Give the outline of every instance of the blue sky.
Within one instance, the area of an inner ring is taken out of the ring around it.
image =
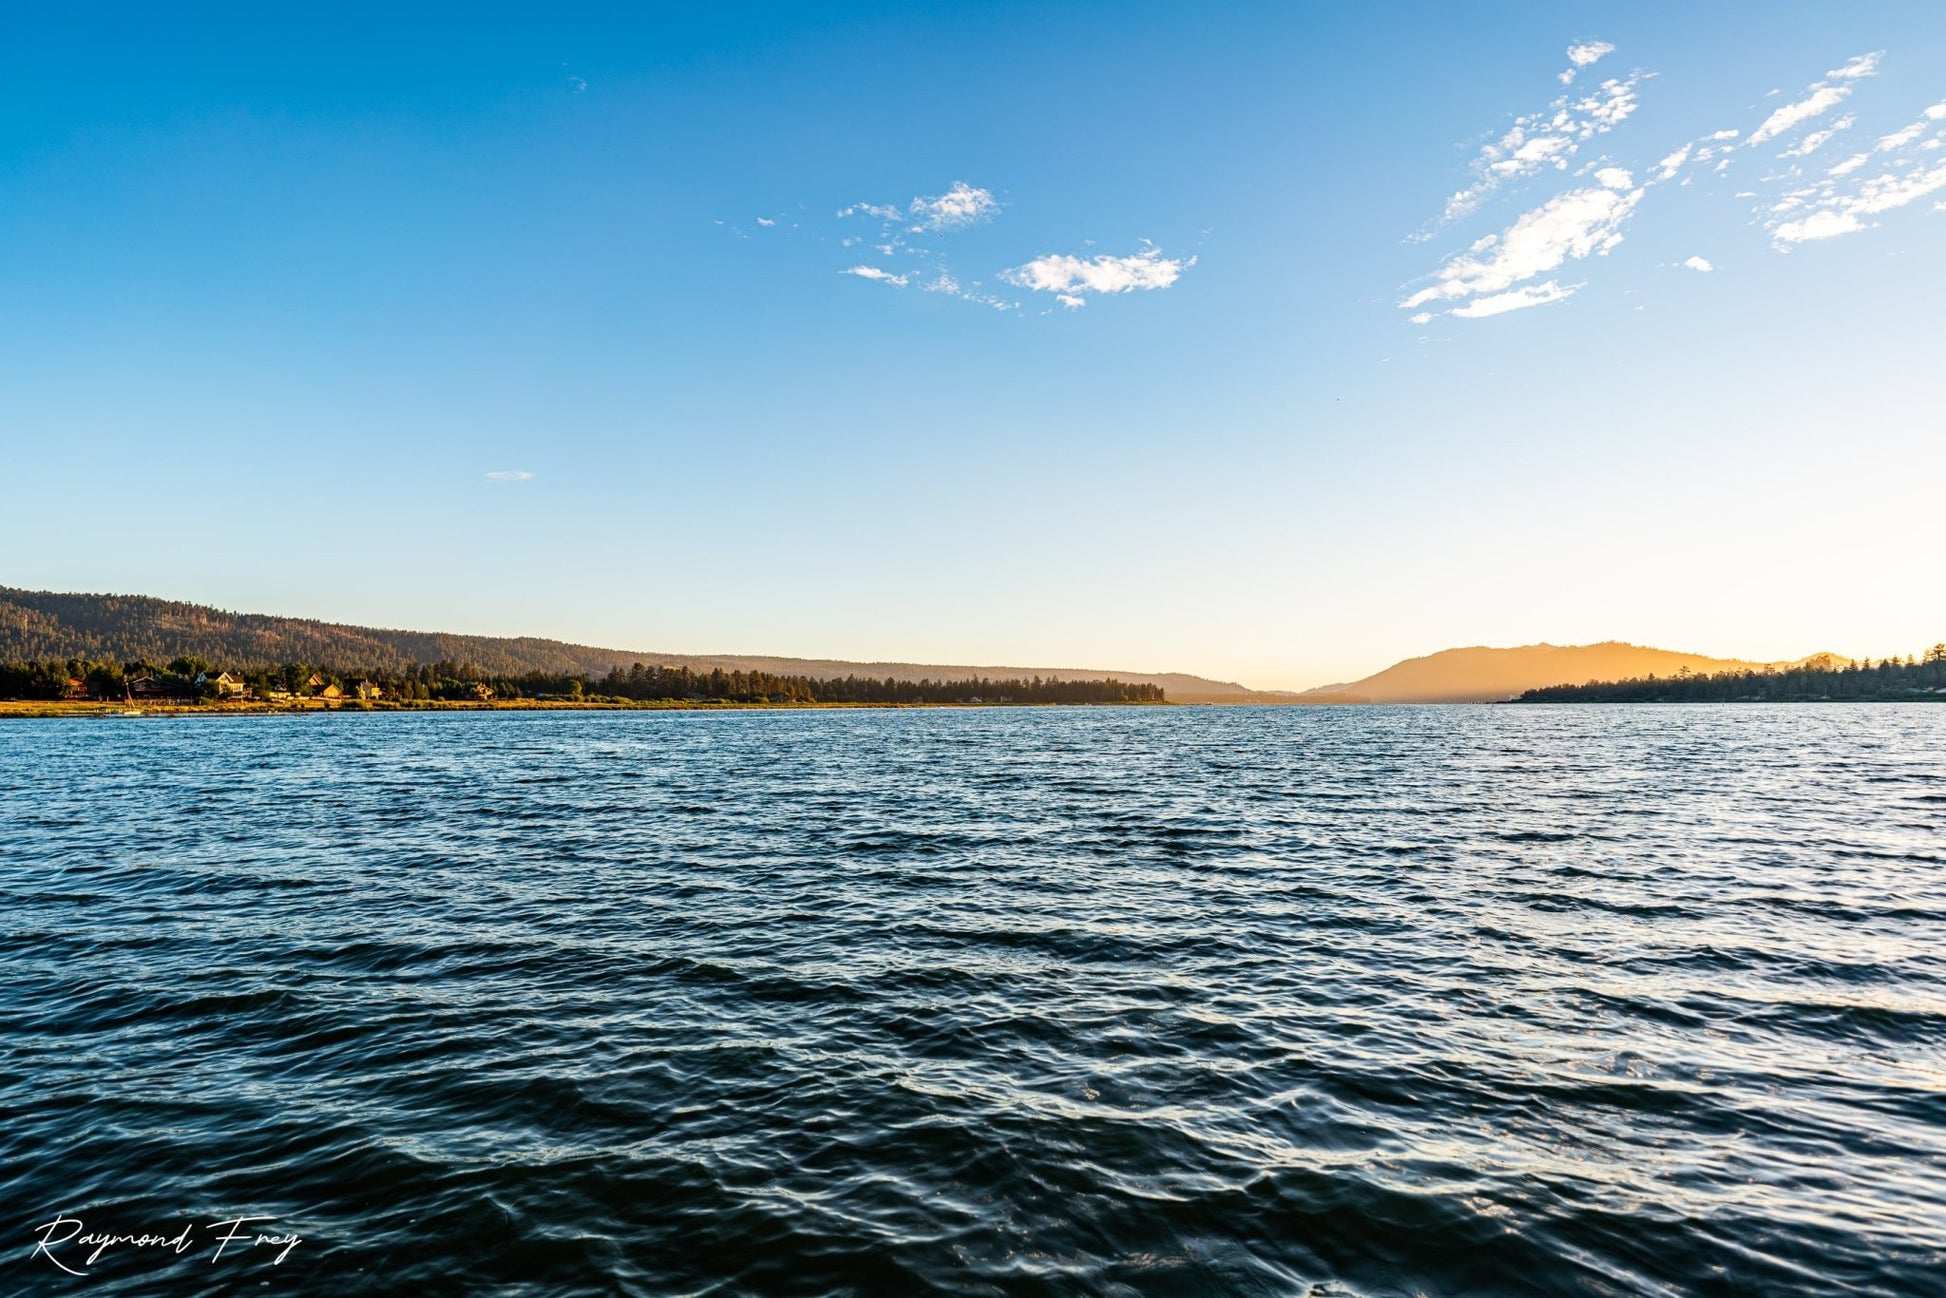
[[[0,584],[141,593],[365,623],[550,636],[635,648],[1200,671],[1261,686],[1316,685],[1449,645],[1624,640],[1744,657],[1911,652],[1946,634],[1938,582],[1946,150],[1946,16],[1938,5],[998,6],[449,9],[47,8],[16,16],[0,56]]]

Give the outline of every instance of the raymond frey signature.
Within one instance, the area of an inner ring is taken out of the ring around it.
[[[252,1225],[276,1220],[270,1216],[245,1216],[198,1225],[186,1222],[174,1236],[162,1231],[132,1232],[90,1231],[82,1217],[58,1216],[32,1229],[36,1235],[33,1256],[42,1258],[67,1274],[81,1276],[111,1250],[163,1250],[178,1256],[213,1242],[215,1247],[209,1260],[214,1264],[228,1252],[233,1259],[246,1250],[268,1247],[276,1250],[270,1264],[280,1264],[302,1238],[294,1233],[279,1233]]]

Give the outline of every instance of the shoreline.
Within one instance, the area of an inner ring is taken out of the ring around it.
[[[75,717],[313,715],[344,713],[386,713],[532,711],[696,711],[799,710],[885,710],[1176,706],[1169,703],[991,703],[745,702],[710,700],[651,700],[612,702],[549,700],[434,700],[394,701],[322,700],[151,703],[85,700],[0,700],[0,720]]]

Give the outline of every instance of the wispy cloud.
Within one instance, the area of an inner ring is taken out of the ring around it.
[[[1920,117],[1814,176],[1801,163],[1860,122],[1855,112],[1812,128],[1879,72],[1883,51],[1850,58],[1771,110],[1746,134],[1735,128],[1716,129],[1667,152],[1636,181],[1633,171],[1598,157],[1573,173],[1593,178],[1529,209],[1498,233],[1482,237],[1401,296],[1398,304],[1417,326],[1439,314],[1477,319],[1561,301],[1583,286],[1556,278],[1564,265],[1613,251],[1648,191],[1675,182],[1688,187],[1705,170],[1718,175],[1751,149],[1772,144],[1777,166],[1736,195],[1759,202],[1758,219],[1778,250],[1869,229],[1876,217],[1946,191],[1946,101],[1927,107]],[[1649,73],[1635,73],[1628,80],[1604,82],[1602,98],[1558,99],[1549,114],[1530,114],[1474,161],[1476,182],[1450,199],[1440,223],[1472,213],[1504,179],[1564,170],[1582,143],[1634,112],[1634,89]],[[1716,269],[1707,258],[1692,256],[1676,264],[1701,274]],[[1585,65],[1578,46],[1570,49],[1570,73]],[[1590,49],[1589,64],[1609,52]]]
[[[1598,184],[1566,192],[1523,214],[1501,234],[1486,236],[1435,272],[1432,284],[1408,296],[1398,305],[1409,310],[1443,302],[1471,299],[1448,313],[1463,318],[1475,318],[1562,300],[1580,286],[1564,287],[1552,281],[1522,288],[1518,287],[1558,270],[1567,262],[1607,253],[1624,241],[1621,229],[1639,205],[1645,190],[1635,187],[1631,173],[1620,168],[1603,168],[1597,175]]]
[[[1417,241],[1428,240],[1437,229],[1474,213],[1501,186],[1548,170],[1565,171],[1585,143],[1616,128],[1637,110],[1640,74],[1621,79],[1609,79],[1588,94],[1558,96],[1545,109],[1520,116],[1501,137],[1479,150],[1470,167],[1476,179],[1451,196],[1431,229],[1412,237]],[[1559,76],[1564,84],[1572,82],[1576,72],[1614,50],[1606,42],[1590,42],[1569,47],[1570,67]]]
[[[1905,206],[1946,188],[1946,160],[1929,167],[1887,172],[1862,181],[1846,192],[1819,198],[1803,216],[1776,223],[1771,232],[1780,246],[1821,240],[1866,229],[1871,224],[1867,218]]]
[[[1536,306],[1546,305],[1564,300],[1584,285],[1578,284],[1564,286],[1552,280],[1542,283],[1480,298],[1452,310],[1449,314],[1462,318],[1485,318]]]
[[[1848,114],[1825,129],[1808,133],[1794,147],[1785,150],[1778,156],[1788,158],[1808,156],[1837,135],[1851,128],[1855,123],[1855,116]]]
[[[1826,73],[1826,79],[1812,84],[1803,98],[1781,106],[1772,112],[1748,137],[1747,146],[1757,146],[1788,132],[1836,107],[1850,96],[1854,87],[1849,83],[1876,75],[1883,51],[1859,56]]]
[[[931,279],[920,283],[919,287],[925,292],[940,294],[983,305],[1002,311],[1018,310],[1019,303],[983,291],[978,281],[965,286],[948,272],[942,270]]]
[[[909,283],[909,276],[896,274],[875,266],[860,264],[847,268],[839,273],[903,288]]]
[[[905,204],[857,202],[836,211],[838,220],[864,219],[879,222],[878,234],[869,240],[852,235],[841,237],[839,245],[849,248],[865,242],[884,259],[909,259],[910,270],[895,271],[869,265],[855,265],[839,272],[901,288],[913,283],[922,289],[1007,310],[1018,305],[973,288],[964,288],[951,272],[943,253],[934,241],[915,241],[915,236],[951,234],[994,219],[1003,206],[990,190],[957,181],[943,194],[916,196]]]
[[[530,480],[535,476],[531,471],[515,469],[504,469],[485,472],[485,476],[487,480],[498,482],[514,482]]]
[[[1891,152],[1899,150],[1918,139],[1925,131],[1929,124],[1927,120],[1922,118],[1897,131],[1880,138],[1875,147],[1875,152]]]
[[[1152,246],[1129,256],[1098,255],[1087,259],[1067,254],[1047,255],[1001,273],[1001,279],[1030,291],[1055,293],[1064,306],[1072,307],[1084,304],[1083,294],[1115,294],[1168,288],[1177,282],[1183,272],[1194,265],[1197,258],[1175,259],[1164,257],[1160,249]]]
[[[1018,289],[1050,294],[1060,309],[1072,310],[1085,305],[1091,297],[1168,288],[1196,263],[1196,257],[1170,257],[1144,239],[1141,249],[1127,256],[1051,254],[989,273],[984,280],[958,273],[945,252],[959,241],[950,237],[1002,216],[1005,206],[993,190],[957,180],[943,192],[919,195],[903,203],[856,202],[834,209],[834,220],[845,223],[828,236],[846,259],[875,255],[874,262],[835,262],[831,268],[838,274],[900,289],[953,298],[1003,312],[1018,312],[1024,303]],[[772,218],[757,218],[760,226],[770,225]],[[1080,239],[1083,249],[1094,242]]]
[[[1855,57],[1839,68],[1828,71],[1826,77],[1836,79],[1857,79],[1875,75],[1885,52],[1881,50]]]
[[[943,231],[958,230],[989,220],[999,212],[1001,206],[989,190],[974,187],[957,180],[945,194],[929,197],[916,197],[910,202],[909,211],[919,224],[914,230]]]
[[[1775,110],[1750,135],[1747,144],[1754,147],[1789,131],[1808,120],[1820,116],[1844,101],[1851,93],[1851,86],[1819,85],[1804,98],[1782,106]]]
[[[1592,41],[1571,45],[1566,52],[1571,66],[1560,73],[1558,79],[1562,85],[1571,84],[1580,70],[1595,63],[1615,49],[1612,44],[1602,41]]]
[[[1778,248],[1828,239],[1870,228],[1870,217],[1905,207],[1946,187],[1946,162],[1925,163],[1929,155],[1937,155],[1946,140],[1946,101],[1927,107],[1915,121],[1878,139],[1871,150],[1854,154],[1828,169],[1821,180],[1786,193],[1769,204],[1764,219]],[[1875,174],[1860,176],[1876,159],[1879,169]]]

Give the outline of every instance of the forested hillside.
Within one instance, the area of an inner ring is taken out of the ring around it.
[[[859,679],[902,682],[992,680],[1097,681],[1111,676],[1122,683],[1158,687],[1175,700],[1251,701],[1275,697],[1255,694],[1239,685],[1182,674],[1020,666],[973,666],[794,658],[760,655],[700,655],[600,648],[531,637],[508,638],[382,629],[260,614],[234,613],[206,606],[139,596],[36,592],[0,587],[0,662],[39,663],[200,660],[242,673],[264,673],[298,662],[345,677],[412,674],[429,664],[464,664],[482,678],[513,679],[536,673],[557,677],[580,676],[592,682],[642,662],[706,675],[714,671],[824,680]]]
[[[1689,673],[1533,689],[1521,695],[1518,702],[1724,702],[1869,701],[1946,698],[1946,643],[1936,644],[1921,657],[1891,657],[1880,660],[1842,661],[1827,655],[1779,669]]]

